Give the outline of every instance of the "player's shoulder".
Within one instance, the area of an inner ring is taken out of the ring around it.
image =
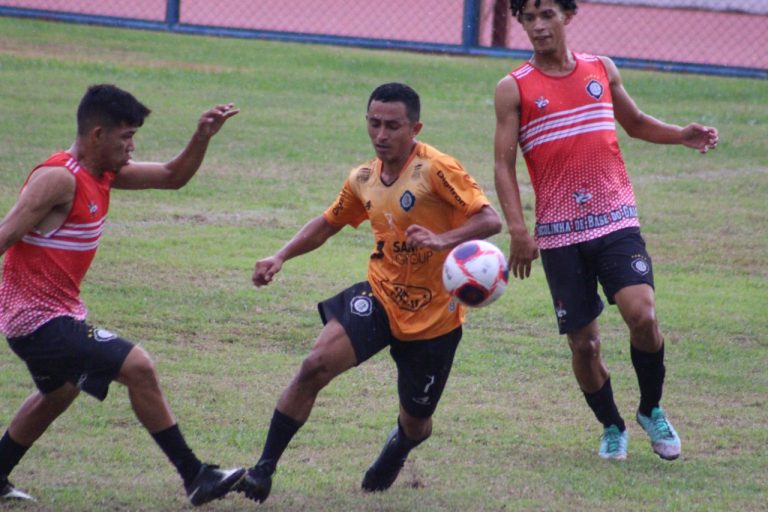
[[[419,141],[414,161],[429,169],[439,169],[447,167],[453,167],[460,166],[459,161],[452,155],[444,152],[433,146]]]
[[[371,160],[361,164],[351,169],[348,175],[348,180],[351,184],[360,183],[364,183],[368,181],[371,177],[374,171],[375,160]]]
[[[502,78],[502,80],[506,79],[510,79],[514,81],[523,79],[533,73],[536,69],[529,61],[525,61]]]

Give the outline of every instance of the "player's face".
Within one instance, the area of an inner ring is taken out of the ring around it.
[[[104,169],[117,171],[128,163],[135,148],[134,137],[138,129],[137,127],[123,125],[111,128],[102,128],[102,132],[100,136],[100,152],[102,165]]]
[[[422,126],[420,122],[411,122],[407,116],[405,103],[399,102],[382,102],[373,100],[370,105],[366,118],[369,137],[379,158],[386,163],[393,163],[404,162],[409,156],[418,133]]]
[[[533,46],[534,52],[540,54],[549,54],[554,53],[565,48],[565,26],[569,23],[573,13],[569,11],[563,11],[561,6],[554,0],[541,0],[537,8],[535,0],[528,0],[525,5],[519,18],[521,25],[526,32]]]

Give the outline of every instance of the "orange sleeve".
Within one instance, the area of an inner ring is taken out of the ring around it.
[[[489,200],[475,180],[469,175],[459,162],[449,157],[436,160],[433,166],[433,170],[430,174],[433,189],[437,195],[449,204],[462,211],[468,217],[475,214],[484,206],[490,205]]]
[[[323,215],[326,220],[332,225],[339,227],[347,225],[357,228],[362,222],[368,218],[366,210],[350,185],[349,178],[345,183],[336,199],[326,210]]]

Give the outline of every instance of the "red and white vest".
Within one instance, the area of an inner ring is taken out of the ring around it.
[[[2,280],[0,286],[0,331],[7,337],[16,337],[29,334],[48,321],[58,316],[68,316],[81,320],[85,319],[87,310],[80,298],[80,285],[95,255],[103,229],[109,205],[110,186],[115,177],[114,172],[107,172],[99,179],[90,174],[68,152],[58,152],[31,171],[22,188],[26,185],[33,172],[42,167],[66,167],[76,179],[76,188],[72,207],[63,224],[51,233],[28,232],[5,253]]]
[[[510,73],[517,83],[520,94],[520,118],[519,143],[526,161],[536,198],[536,218],[535,237],[540,248],[545,249],[567,246],[597,238],[622,228],[639,225],[635,197],[618,144],[609,79],[603,63],[597,56],[575,53],[576,67],[567,76],[548,76],[527,62]]]

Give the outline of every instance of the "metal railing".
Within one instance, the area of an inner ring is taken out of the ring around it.
[[[0,16],[26,17],[77,23],[242,38],[252,38],[385,49],[394,49],[502,57],[527,58],[530,54],[528,38],[509,13],[508,0],[270,0],[256,2],[245,0],[135,0],[131,2],[100,0],[0,0]],[[577,16],[569,26],[569,42],[574,50],[612,56],[618,66],[768,79],[768,0],[581,0]]]

